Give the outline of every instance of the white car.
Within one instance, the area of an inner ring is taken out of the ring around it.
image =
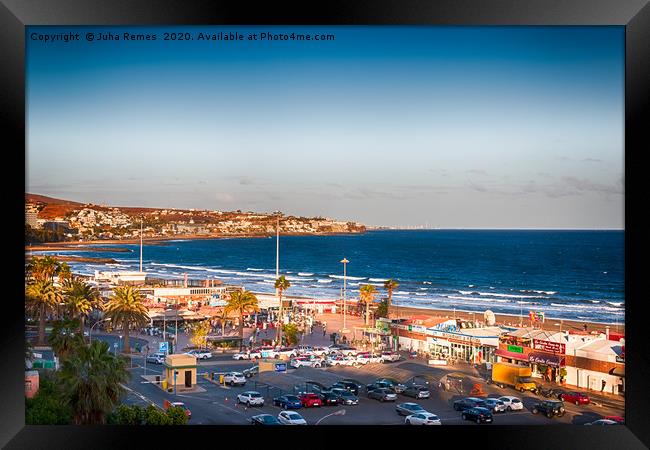
[[[379,356],[377,356],[367,352],[363,352],[365,353],[360,353],[356,355],[356,360],[360,363],[364,365],[370,363],[378,363],[382,361],[382,358]]]
[[[146,361],[150,363],[161,364],[163,364],[165,360],[166,356],[164,353],[163,353],[157,352],[159,353],[154,353],[149,355],[146,357]]]
[[[417,413],[409,415],[405,418],[405,425],[441,425],[441,422],[437,415],[427,412],[420,412],[422,413]]]
[[[248,360],[250,359],[250,355],[247,353],[236,353],[233,355],[233,359],[238,360]]]
[[[296,350],[300,355],[304,355],[306,353],[310,353],[313,351],[313,347],[312,346],[304,345],[299,345]]]
[[[210,351],[204,350],[198,350],[194,349],[187,352],[186,354],[193,356],[194,356],[198,359],[207,359],[212,358],[212,354]]]
[[[276,354],[279,358],[280,356],[284,357],[292,358],[298,356],[298,352],[297,349],[289,347],[285,347],[277,350],[276,349]]]
[[[331,356],[327,358],[327,364],[331,366],[359,366],[360,364],[354,356],[345,356],[339,355],[337,356]]]
[[[245,404],[249,407],[254,406],[264,406],[264,399],[262,395],[258,392],[254,391],[247,391],[237,396],[237,402],[241,404]]]
[[[382,352],[381,356],[382,362],[394,362],[399,361],[401,357],[399,353],[393,352]]]
[[[293,411],[288,411],[284,410],[278,414],[278,421],[284,425],[307,425],[306,420],[299,414]]]
[[[317,358],[301,357],[291,359],[290,364],[291,367],[297,368],[305,366],[318,368],[322,367],[323,363],[322,359]]]
[[[517,410],[523,410],[524,406],[522,402],[518,397],[510,396],[503,396],[498,398],[504,403],[506,407],[506,411]]]
[[[234,385],[238,385],[242,386],[246,384],[246,379],[243,373],[239,372],[229,372],[224,375],[224,383],[232,386]]]
[[[311,353],[317,356],[323,356],[327,354],[328,353],[328,349],[325,347],[313,347]]]

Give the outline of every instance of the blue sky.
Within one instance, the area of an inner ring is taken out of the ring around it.
[[[27,191],[66,199],[116,205],[266,211],[280,210],[295,215],[318,215],[390,226],[426,224],[454,228],[623,228],[624,96],[624,28],[618,27],[264,27],[30,27],[27,31]],[[162,41],[164,31],[215,32],[236,30],[242,33],[333,33],[336,41],[313,42],[283,41]],[[84,34],[91,32],[157,33],[157,41],[85,41]],[[32,33],[57,33],[79,32],[82,41],[45,43],[29,39]]]

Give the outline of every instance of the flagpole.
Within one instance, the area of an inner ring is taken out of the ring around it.
[[[141,216],[141,221],[140,240],[140,261],[139,270],[141,274],[142,272],[142,264],[143,244],[143,220]]]

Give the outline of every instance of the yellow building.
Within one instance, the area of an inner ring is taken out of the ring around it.
[[[163,364],[164,368],[163,374],[166,386],[173,389],[176,383],[176,391],[183,391],[192,390],[196,386],[197,374],[197,362],[196,357],[185,354],[172,354],[167,356]]]

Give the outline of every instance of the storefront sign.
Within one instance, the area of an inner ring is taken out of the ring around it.
[[[508,345],[506,349],[510,352],[523,353],[523,348],[519,346],[512,345]]]
[[[565,365],[565,361],[564,358],[559,358],[558,356],[550,355],[546,355],[538,353],[531,353],[528,359],[530,363],[548,365],[557,367],[559,366],[561,367]]]
[[[533,342],[533,347],[535,350],[539,350],[551,353],[565,354],[565,344],[557,342],[544,341],[535,339]]]
[[[276,363],[275,366],[275,371],[278,372],[286,372],[287,368],[287,367],[286,363]]]

